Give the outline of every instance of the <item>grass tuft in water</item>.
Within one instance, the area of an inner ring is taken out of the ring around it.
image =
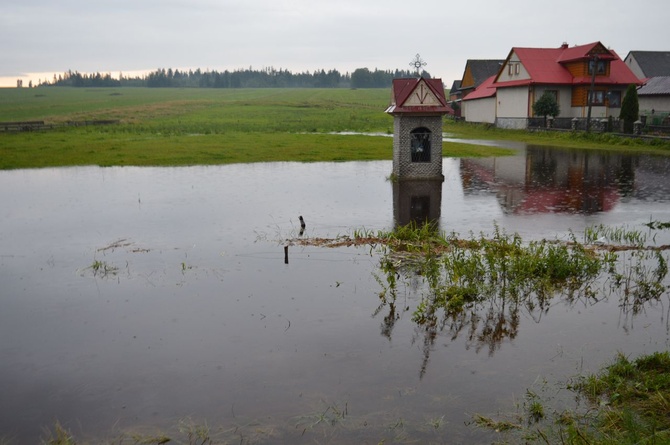
[[[414,313],[413,320],[419,324],[435,324],[438,313],[442,312],[445,318],[453,318],[465,310],[489,300],[507,301],[512,307],[522,305],[543,308],[555,294],[561,292],[568,295],[576,293],[589,294],[590,287],[606,263],[592,251],[577,244],[556,243],[543,240],[524,243],[518,234],[507,234],[496,228],[491,238],[482,235],[465,240],[459,240],[452,235],[451,239],[445,238],[435,244],[449,247],[440,252],[429,252],[419,261],[415,263],[416,273],[421,275],[427,284],[428,289]]]
[[[98,276],[104,278],[118,274],[118,268],[107,263],[108,262],[98,260],[94,260],[94,262],[87,268],[92,270],[94,276]]]
[[[355,230],[352,237],[339,237],[335,239],[300,239],[288,240],[297,244],[333,247],[369,245],[379,256],[378,272],[373,274],[381,288],[379,294],[380,304],[372,316],[377,316],[385,307],[388,312],[382,323],[382,335],[390,338],[395,322],[403,312],[412,310],[412,320],[424,335],[424,357],[420,375],[424,374],[433,344],[438,334],[453,339],[466,334],[474,349],[488,348],[491,355],[506,340],[515,338],[523,315],[538,320],[554,305],[553,300],[558,299],[567,304],[592,304],[604,299],[618,296],[624,315],[635,314],[658,300],[668,289],[666,282],[668,267],[665,252],[670,246],[645,245],[646,241],[655,239],[631,228],[597,226],[586,229],[584,244],[571,231],[567,240],[523,240],[519,234],[509,234],[495,225],[492,234],[473,234],[463,237],[454,232],[448,234],[429,224],[421,225],[412,224],[389,231]],[[418,295],[411,310],[407,297],[400,306],[399,296],[402,289]]]
[[[670,443],[670,369],[670,353],[666,351],[642,356],[633,360],[619,353],[612,362],[598,373],[577,377],[576,382],[564,386],[587,400],[589,406],[585,409],[564,410],[547,416],[544,410],[540,411],[541,404],[538,398],[533,396],[526,412],[528,426],[513,432],[500,443],[518,443],[521,437],[524,443],[532,444],[537,443],[585,445],[604,445],[665,444]],[[478,420],[484,416],[474,417],[475,425],[500,432],[494,419],[487,422]]]
[[[545,418],[545,411],[544,406],[536,394],[531,391],[527,391],[526,398],[526,407],[527,415],[529,423],[537,423]]]
[[[59,423],[61,422],[56,422],[53,428],[53,431],[48,432],[49,437],[47,438],[45,443],[48,445],[77,445],[73,435],[64,427]]]
[[[521,424],[510,421],[504,420],[496,420],[490,417],[485,416],[477,413],[474,417],[474,424],[477,426],[495,431],[496,432],[504,432],[512,430],[519,430],[523,428]]]
[[[200,424],[195,422],[190,419],[182,419],[179,423],[178,430],[181,434],[186,436],[189,445],[207,445],[213,443],[212,433],[207,423]]]

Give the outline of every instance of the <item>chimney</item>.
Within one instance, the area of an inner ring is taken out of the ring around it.
[[[562,49],[566,49],[568,48],[568,44],[567,42],[563,42],[560,48]]]

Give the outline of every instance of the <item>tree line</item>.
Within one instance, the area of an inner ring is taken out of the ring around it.
[[[407,70],[376,70],[372,71],[367,68],[359,68],[350,73],[341,73],[337,70],[320,70],[295,73],[288,70],[269,68],[255,70],[251,68],[232,71],[200,70],[184,70],[160,68],[145,75],[132,77],[120,74],[118,79],[113,77],[108,73],[104,74],[98,73],[90,74],[68,71],[61,75],[54,75],[53,80],[40,81],[39,86],[100,87],[153,87],[168,88],[172,87],[185,88],[389,88],[393,78],[415,77],[417,73]],[[423,77],[430,77],[429,73],[423,70]]]

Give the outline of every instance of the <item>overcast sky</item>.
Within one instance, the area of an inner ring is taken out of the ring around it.
[[[228,70],[271,67],[287,69],[293,72],[336,69],[343,73],[358,68],[407,69],[417,52],[427,63],[426,70],[434,77],[441,77],[448,88],[454,79],[461,79],[466,59],[505,59],[512,47],[557,47],[566,41],[570,46],[598,41],[617,52],[622,60],[630,50],[670,50],[670,0],[571,0],[553,1],[531,0],[470,0],[455,2],[444,0],[403,1],[397,0],[28,0],[6,1],[0,7],[0,86],[16,86],[17,78],[46,78],[68,70],[117,74],[162,68]]]

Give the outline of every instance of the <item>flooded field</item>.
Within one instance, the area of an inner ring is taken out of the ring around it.
[[[427,287],[421,276],[398,276],[397,293],[392,301],[383,295],[387,281],[380,267],[381,251],[371,246],[333,248],[303,247],[286,240],[352,235],[355,230],[391,230],[398,224],[433,219],[441,230],[463,235],[494,232],[495,227],[528,240],[582,238],[587,226],[624,226],[647,234],[657,245],[670,244],[670,230],[650,230],[644,223],[670,221],[670,158],[520,146],[518,156],[492,159],[444,159],[444,183],[390,183],[391,162],[283,163],[173,168],[70,168],[0,171],[0,443],[37,443],[57,421],[83,441],[109,440],[134,434],[178,436],[206,423],[210,437],[223,443],[490,443],[494,434],[471,425],[473,415],[513,411],[529,387],[539,391],[576,374],[599,369],[618,352],[634,355],[667,349],[670,345],[669,304],[666,292],[635,307],[622,306],[620,296],[604,292],[593,299],[555,297],[543,310],[521,309],[501,323],[487,323],[510,315],[493,302],[459,328],[443,322],[428,330],[412,317]],[[303,232],[299,216],[307,223]]]

